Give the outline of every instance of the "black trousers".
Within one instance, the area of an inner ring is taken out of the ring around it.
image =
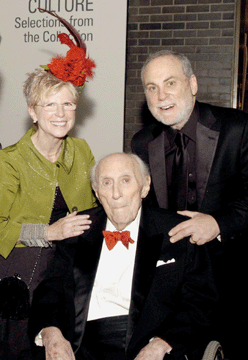
[[[86,322],[86,327],[81,345],[77,352],[75,354],[76,360],[126,360],[125,351],[127,324],[127,316],[119,316],[115,317],[105,318]],[[202,356],[192,356],[192,354],[188,357],[182,354],[177,353],[173,355],[166,354],[165,357],[168,360],[200,360]],[[34,359],[37,360],[45,360],[45,351],[44,347],[35,346]]]
[[[87,322],[85,331],[82,343],[76,355],[76,359],[79,360],[125,360],[125,346],[126,340],[127,320],[127,316],[117,316],[113,317],[100,319],[89,321]]]

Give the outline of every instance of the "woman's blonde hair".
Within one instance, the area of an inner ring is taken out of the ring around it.
[[[63,87],[67,87],[72,94],[74,98],[75,103],[77,103],[79,95],[74,85],[69,82],[65,82],[59,79],[50,73],[42,69],[37,69],[28,75],[28,77],[23,86],[23,92],[27,102],[28,107],[34,108],[41,100],[42,96],[48,96],[50,92],[56,93],[62,89]]]

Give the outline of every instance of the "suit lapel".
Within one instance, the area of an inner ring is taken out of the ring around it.
[[[151,224],[152,221],[148,213],[143,209],[140,223],[136,255],[133,276],[130,308],[129,312],[127,333],[126,342],[127,347],[129,343],[143,307],[151,285],[156,267],[157,260],[159,256],[161,249],[163,238],[163,234],[157,234],[155,227],[151,229],[147,229],[147,223]]]
[[[216,121],[209,109],[204,115],[200,122],[197,123],[197,133],[196,140],[197,138],[196,149],[196,162],[197,186],[198,206],[198,210],[202,209],[201,208],[205,193],[206,188],[211,170],[218,142],[219,136],[219,131],[213,130],[211,128]]]
[[[159,207],[164,208],[168,208],[167,179],[165,161],[165,148],[169,147],[169,143],[167,138],[163,130],[155,139],[148,144],[149,162],[151,170],[153,186],[159,206]],[[160,180],[163,179],[163,181]]]
[[[197,184],[198,208],[200,211],[205,193],[206,188],[211,170],[219,138],[219,131],[213,130],[216,120],[209,107],[197,102],[200,114],[198,123],[197,124],[197,130],[196,137],[197,141],[196,146],[196,162]],[[160,208],[168,208],[169,204],[168,203],[167,180],[166,169],[165,154],[170,145],[167,137],[164,131],[161,131],[159,135],[154,138],[148,145],[149,161],[152,177],[152,181],[158,204]]]
[[[76,322],[74,336],[74,350],[77,350],[81,343],[85,327],[90,299],[90,296],[93,286],[102,246],[103,240],[102,230],[104,230],[106,225],[106,215],[102,208],[100,207],[83,212],[90,215],[90,219],[92,220],[92,224],[89,230],[85,231],[83,235],[79,237],[78,245],[77,246],[73,269],[75,286],[75,301],[74,299]]]

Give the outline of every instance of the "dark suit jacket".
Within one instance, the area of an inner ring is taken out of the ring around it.
[[[181,221],[183,217],[162,209],[150,209],[143,205],[139,231],[133,278],[130,311],[129,310],[126,344],[127,359],[133,359],[141,349],[148,343],[149,339],[156,335],[166,340],[173,348],[173,352],[178,359],[192,343],[197,344],[197,336],[204,338],[203,332],[208,323],[209,312],[216,298],[216,293],[209,261],[205,248],[194,246],[186,239],[174,245],[169,242],[168,233],[169,229]],[[45,326],[56,326],[61,329],[65,337],[73,343],[75,349],[80,345],[86,321],[90,297],[97,268],[103,240],[102,232],[105,228],[107,218],[104,210],[100,207],[87,211],[92,221],[91,229],[78,239],[67,240],[59,243],[53,266],[49,271],[47,278],[39,285],[34,294],[34,299],[30,321],[30,331],[33,337]],[[73,322],[74,304],[74,295],[76,308],[75,331]],[[163,265],[156,267],[158,260],[164,261]]]
[[[230,109],[217,107],[202,103],[196,102],[199,109],[199,117],[197,125],[196,134],[197,141],[196,146],[196,162],[198,211],[212,215],[218,223],[221,231],[222,243],[229,242],[235,235],[239,235],[241,230],[247,230],[248,222],[248,115],[235,109]],[[165,150],[170,146],[166,134],[166,126],[158,122],[157,123],[144,128],[133,136],[132,143],[132,148],[133,152],[140,156],[150,167],[152,178],[152,190],[150,193],[154,205],[168,209],[168,196],[166,182]]]
[[[242,330],[247,322],[248,318],[246,299],[246,288],[244,284],[244,278],[247,271],[248,203],[248,115],[235,109],[223,108],[197,102],[199,115],[196,132],[196,166],[197,178],[196,183],[197,189],[198,211],[212,215],[218,223],[221,231],[221,243],[216,239],[207,244],[213,267],[214,277],[220,297],[213,320],[213,327],[217,333],[215,337],[222,342],[224,350],[241,339],[243,335]],[[169,145],[166,133],[167,126],[158,122],[144,128],[132,138],[132,150],[144,160],[150,167],[152,179],[152,187],[149,196],[153,205],[168,209],[168,198],[166,180],[165,152]],[[235,353],[235,344],[232,349]]]

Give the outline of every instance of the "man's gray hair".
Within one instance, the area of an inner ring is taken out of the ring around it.
[[[192,66],[188,58],[188,57],[183,54],[181,54],[174,52],[170,50],[161,50],[149,55],[149,56],[146,60],[141,69],[141,79],[144,86],[143,79],[143,74],[146,67],[151,61],[159,57],[168,56],[173,56],[177,58],[177,59],[181,61],[182,65],[183,72],[187,79],[189,80],[191,76],[194,73],[193,70]]]
[[[110,154],[101,159],[91,168],[90,175],[91,181],[94,186],[98,185],[97,184],[97,178],[96,174],[98,165],[106,158],[111,155],[120,154],[124,154],[128,156],[133,159],[137,163],[141,173],[143,181],[144,184],[147,176],[150,176],[150,172],[148,167],[146,163],[138,156],[136,154],[120,152],[121,153],[116,153]]]

